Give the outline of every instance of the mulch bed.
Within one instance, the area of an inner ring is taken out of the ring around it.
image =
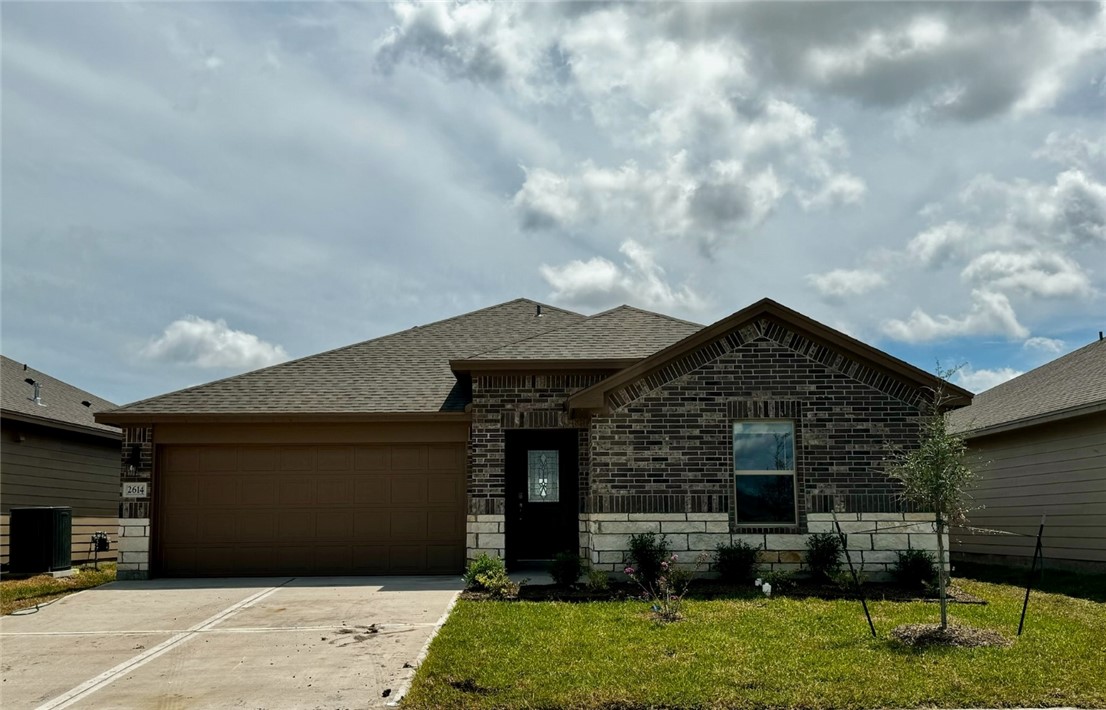
[[[891,635],[906,646],[917,647],[948,646],[971,648],[980,647],[1009,647],[1013,642],[995,631],[962,626],[950,625],[944,630],[938,624],[908,624],[893,628]]]

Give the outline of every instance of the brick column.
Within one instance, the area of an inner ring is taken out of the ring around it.
[[[143,497],[123,497],[118,538],[117,578],[121,580],[149,579],[151,501],[154,483],[153,430],[152,426],[132,426],[124,428],[121,461],[121,479],[124,490],[128,483],[146,483],[147,495]]]

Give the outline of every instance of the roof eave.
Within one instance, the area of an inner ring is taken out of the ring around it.
[[[136,412],[116,411],[99,413],[95,416],[98,422],[121,426],[138,424],[177,423],[325,423],[330,422],[353,423],[394,422],[414,423],[423,422],[447,422],[468,423],[473,416],[468,412],[329,412],[289,412],[264,414],[258,413],[224,413]]]
[[[121,439],[122,433],[118,431],[108,431],[100,428],[59,421],[54,419],[33,416],[10,410],[1,410],[0,415],[4,418],[56,429],[97,436],[108,439],[117,440]]]
[[[567,400],[569,410],[599,410],[605,407],[606,393],[620,385],[661,366],[672,359],[717,339],[731,330],[762,316],[773,316],[785,322],[793,323],[819,339],[853,353],[874,366],[922,387],[933,387],[940,381],[937,377],[845,334],[833,329],[770,299],[764,298],[737,312],[638,362],[612,377],[577,393]],[[945,409],[954,409],[970,404],[974,395],[970,391],[949,383],[945,383],[947,399]]]
[[[640,361],[641,358],[602,358],[596,359],[456,359],[449,362],[451,370],[455,373],[466,373],[480,371],[562,371],[566,370],[577,371],[619,371],[631,366]]]
[[[1034,426],[1047,424],[1106,411],[1106,400],[1086,405],[1082,405],[983,427],[976,429],[968,429],[958,432],[961,436],[968,440],[1014,431]]]

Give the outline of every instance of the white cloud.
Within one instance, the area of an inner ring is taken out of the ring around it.
[[[1052,355],[1057,355],[1063,351],[1066,343],[1062,340],[1038,336],[1027,339],[1023,344],[1024,349],[1036,351]]]
[[[910,240],[907,246],[907,253],[925,266],[934,267],[939,266],[949,261],[963,249],[964,242],[970,237],[971,233],[967,226],[954,221],[950,221],[930,228],[920,233]]]
[[[993,369],[974,369],[968,365],[957,371],[955,378],[957,384],[975,393],[983,392],[1024,373],[1008,367]]]
[[[1045,159],[1069,167],[1075,167],[1089,172],[1095,169],[1101,170],[1106,164],[1106,136],[1091,138],[1082,132],[1066,133],[1052,131],[1047,135],[1043,146],[1034,153],[1034,157]]]
[[[822,296],[834,299],[841,299],[847,296],[861,295],[886,284],[886,279],[880,274],[874,271],[837,269],[821,274],[809,274],[806,278]]]
[[[594,257],[586,261],[574,260],[560,266],[541,265],[540,274],[553,289],[551,296],[556,301],[579,306],[601,307],[624,302],[638,304],[649,308],[695,310],[703,306],[702,299],[687,285],[677,288],[672,287],[664,278],[664,269],[657,264],[653,253],[631,239],[621,244],[620,251],[628,260],[620,266],[602,257]]]
[[[1024,253],[995,251],[982,254],[971,260],[961,273],[964,279],[993,290],[1020,292],[1046,297],[1088,296],[1093,290],[1087,276],[1076,261],[1057,253],[1045,253],[1037,251]]]
[[[224,320],[211,321],[195,316],[187,316],[169,324],[161,336],[153,339],[139,351],[141,357],[150,361],[189,365],[204,368],[252,369],[276,364],[289,359],[283,347],[266,342],[252,334],[231,329]]]
[[[919,343],[956,337],[1000,335],[1012,338],[1027,338],[1030,332],[1018,321],[1013,308],[1005,295],[976,288],[971,294],[972,306],[968,313],[958,317],[946,315],[932,316],[917,307],[907,320],[893,319],[884,322],[883,333],[896,340],[912,343]]]

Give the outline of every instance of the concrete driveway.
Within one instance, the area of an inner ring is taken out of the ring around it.
[[[5,708],[359,708],[386,705],[406,690],[420,656],[462,586],[458,577],[338,577],[195,580],[158,580],[146,582],[116,582],[67,597],[34,613],[20,612],[0,619],[0,704]]]

